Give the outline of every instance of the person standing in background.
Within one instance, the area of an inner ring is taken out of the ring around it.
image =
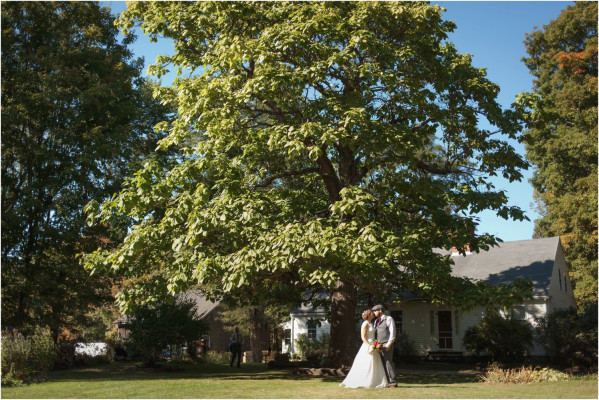
[[[235,330],[230,339],[230,367],[232,367],[236,357],[237,357],[237,367],[240,368],[241,356],[241,345],[242,337],[239,332],[239,328],[236,326]]]

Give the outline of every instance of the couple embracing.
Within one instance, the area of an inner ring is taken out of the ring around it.
[[[397,386],[392,358],[393,354],[393,343],[395,339],[395,324],[393,320],[390,316],[385,315],[382,305],[376,305],[370,310],[365,310],[362,314],[363,321],[361,328],[361,334],[362,344],[355,358],[352,366],[348,374],[344,380],[340,385],[350,388],[366,388],[389,387],[393,388]]]

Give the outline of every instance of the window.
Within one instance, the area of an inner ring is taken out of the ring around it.
[[[561,274],[561,270],[558,269],[558,278],[560,289],[561,291],[562,289],[562,283]]]
[[[289,348],[289,347],[291,343],[291,329],[285,329],[284,336],[284,342],[286,347]]]
[[[567,294],[567,285],[566,276],[564,276],[564,289]]]
[[[391,316],[393,319],[395,323],[396,336],[402,334],[403,332],[403,311],[391,311]]]
[[[438,335],[439,345],[439,349],[452,349],[453,345],[453,333],[452,324],[451,311],[440,311],[437,313],[438,317],[439,337]]]
[[[315,340],[316,338],[316,330],[317,326],[316,322],[311,321],[307,323],[307,338]]]

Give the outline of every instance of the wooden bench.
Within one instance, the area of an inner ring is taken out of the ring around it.
[[[269,356],[269,352],[264,350],[263,352],[262,350],[262,361],[263,363],[267,363],[269,361],[274,360],[274,357],[276,353],[277,352],[271,351]],[[250,351],[245,351],[247,352],[243,352],[243,357],[242,361],[245,363],[249,362],[253,362],[253,353]]]

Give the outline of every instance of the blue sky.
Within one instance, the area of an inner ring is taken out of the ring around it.
[[[526,54],[523,42],[526,33],[532,32],[536,26],[540,28],[559,16],[560,12],[574,2],[558,1],[442,1],[430,3],[440,5],[445,8],[444,18],[454,21],[458,28],[448,37],[460,52],[472,54],[474,66],[487,68],[488,79],[500,86],[499,102],[505,107],[509,107],[518,93],[532,90],[532,77],[521,60]],[[509,198],[509,203],[524,209],[530,221],[517,222],[504,220],[490,212],[484,212],[478,215],[480,219],[478,231],[494,234],[505,241],[523,240],[533,238],[534,220],[538,217],[533,202],[533,190],[528,181],[532,175],[532,170],[524,171],[524,178],[522,182],[510,183],[498,177],[494,182],[497,188],[505,190]],[[172,47],[169,41],[151,42],[138,31],[138,38],[131,48],[136,56],[145,58],[146,67],[155,61],[157,55],[173,53]],[[112,8],[113,14],[118,14],[127,7],[124,2],[100,2]],[[512,143],[521,154],[525,153],[524,145]],[[168,82],[173,78],[167,75],[162,82]]]

